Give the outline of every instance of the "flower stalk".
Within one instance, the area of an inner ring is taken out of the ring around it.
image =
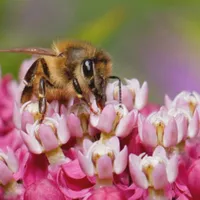
[[[66,158],[61,148],[59,147],[57,147],[57,148],[47,152],[45,154],[50,164],[52,165],[64,163],[66,160]]]

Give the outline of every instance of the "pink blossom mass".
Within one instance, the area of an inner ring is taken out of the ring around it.
[[[40,120],[39,105],[37,97],[21,105],[20,98],[23,87],[23,77],[34,59],[29,59],[22,64],[19,75],[19,82],[14,81],[9,75],[1,77],[0,84],[0,200],[68,200],[72,199],[79,200],[113,199],[118,200],[200,200],[200,94],[194,91],[182,91],[173,100],[167,95],[162,99],[166,102],[161,106],[147,102],[149,90],[147,82],[140,84],[137,79],[124,80],[121,89],[122,99],[119,103],[119,87],[118,82],[108,83],[105,91],[107,100],[104,107],[100,107],[91,93],[88,103],[77,98],[72,98],[65,105],[57,101],[48,102],[45,116]]]

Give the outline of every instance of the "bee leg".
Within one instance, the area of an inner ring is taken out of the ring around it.
[[[82,98],[83,97],[82,94],[83,94],[79,83],[77,79],[75,77],[73,80],[73,86],[77,94],[78,98]]]
[[[85,104],[91,109],[89,110],[95,114],[97,114],[96,110],[95,112],[91,105],[91,103],[87,100],[85,100],[87,99],[83,97],[83,94],[81,88],[77,79],[75,77],[73,80],[73,84],[74,88],[77,93],[78,98],[80,98],[83,102],[87,103]]]
[[[33,86],[25,86],[25,87],[22,93],[21,98],[21,103],[23,104],[31,99],[33,92]]]
[[[32,99],[31,98],[33,93],[33,81],[35,77],[35,75],[39,61],[39,59],[35,61],[28,70],[25,76],[23,81],[25,85],[25,86],[22,93],[21,98],[21,103],[23,104],[28,101]]]
[[[75,77],[73,80],[73,85],[79,99],[83,100],[88,106],[89,104],[89,102],[83,97],[83,93],[79,83],[77,79]]]
[[[47,109],[47,101],[45,95],[46,95],[45,84],[45,79],[43,76],[40,80],[39,85],[39,112],[42,116],[42,120],[41,118],[42,121],[43,119]]]
[[[40,60],[42,67],[43,71],[47,78],[50,78],[50,73],[46,62],[44,58],[41,58]]]
[[[35,75],[38,65],[40,61],[40,59],[37,59],[31,66],[28,70],[24,78],[24,84],[27,86],[32,86],[33,79],[35,78]]]

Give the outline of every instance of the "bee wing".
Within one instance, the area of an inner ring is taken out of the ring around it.
[[[18,53],[22,53],[34,55],[40,55],[53,56],[57,56],[55,52],[53,50],[44,48],[30,47],[32,48],[19,48],[7,49],[3,49],[1,50],[0,48],[0,52],[5,52]]]

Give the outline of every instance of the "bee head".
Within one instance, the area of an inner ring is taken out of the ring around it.
[[[106,98],[105,97],[105,91],[107,82],[107,78],[110,76],[111,72],[111,63],[110,59],[107,54],[106,54],[102,51],[97,51],[94,57],[92,58],[88,58],[83,60],[82,65],[82,73],[84,77],[88,84],[88,86],[91,91],[94,95],[96,99],[97,103],[100,107],[103,107],[105,103]]]
[[[66,59],[67,73],[67,79],[71,79],[74,81],[73,84],[76,92],[82,96],[88,95],[88,92],[91,91],[95,97],[98,104],[103,106],[105,102],[105,90],[107,79],[111,74],[111,69],[112,67],[111,60],[108,54],[101,50],[99,50],[87,43],[82,43],[70,43],[67,47],[63,54]]]

